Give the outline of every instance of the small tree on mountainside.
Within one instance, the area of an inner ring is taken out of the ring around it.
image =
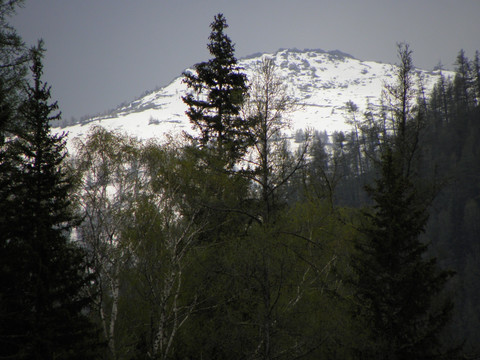
[[[460,111],[459,115],[464,116],[466,111],[472,109],[475,103],[475,90],[474,86],[475,82],[475,78],[473,73],[472,64],[465,54],[464,50],[461,50],[458,54],[455,63],[456,69],[455,67],[456,73],[454,79],[454,95],[457,106],[457,110]]]
[[[480,53],[478,50],[475,52],[475,56],[473,62],[473,76],[474,86],[475,100],[475,104],[478,106],[480,102]]]
[[[195,64],[195,73],[189,72],[184,73],[184,81],[191,92],[182,98],[188,108],[186,112],[195,129],[200,130],[200,135],[197,139],[202,148],[213,148],[215,155],[224,160],[226,164],[230,167],[244,154],[249,143],[249,125],[240,115],[240,109],[247,91],[247,80],[246,75],[242,73],[234,54],[234,45],[224,31],[228,26],[225,17],[221,14],[217,14],[210,26],[212,30],[209,39],[208,49],[213,58],[206,62]]]
[[[396,149],[395,156],[397,156],[396,161],[402,161],[401,165],[406,176],[410,176],[413,171],[412,167],[415,161],[414,157],[419,154],[418,148],[421,131],[424,125],[424,118],[419,110],[419,106],[416,102],[418,99],[418,90],[415,86],[415,69],[412,58],[412,51],[408,44],[401,43],[397,45],[397,55],[400,62],[397,67],[395,73],[395,82],[390,84],[385,85],[384,93],[386,117],[387,122],[384,129],[386,136],[382,139],[388,150],[392,140]]]
[[[93,279],[87,273],[84,252],[69,240],[69,232],[76,221],[69,192],[74,181],[67,171],[64,162],[66,154],[64,135],[50,135],[50,121],[59,119],[56,103],[50,103],[50,89],[42,80],[42,43],[31,51],[33,84],[26,87],[27,98],[18,111],[25,125],[1,148],[0,181],[0,250],[2,254],[0,298],[0,357],[22,359],[80,359],[91,358],[96,350],[97,330],[88,318],[90,299],[83,291]]]

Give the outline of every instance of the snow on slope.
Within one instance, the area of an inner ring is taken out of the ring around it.
[[[348,130],[349,126],[345,123],[346,115],[345,103],[351,100],[358,106],[361,114],[366,108],[368,103],[375,105],[379,100],[384,84],[394,82],[394,65],[368,61],[361,61],[339,51],[326,52],[322,50],[300,50],[285,49],[272,54],[261,54],[238,61],[248,76],[252,74],[255,64],[261,60],[262,56],[268,56],[274,59],[280,73],[285,79],[291,93],[302,106],[295,112],[289,116],[292,122],[292,133],[299,129],[312,128],[330,133],[334,131]],[[164,87],[126,105],[117,109],[109,115],[90,119],[85,124],[78,124],[61,130],[69,132],[69,139],[86,136],[92,126],[99,125],[111,130],[117,130],[142,139],[148,139],[154,137],[162,139],[165,134],[178,135],[181,131],[192,132],[191,126],[185,113],[186,107],[181,98],[186,93],[186,87],[180,76]],[[440,76],[440,71],[433,72],[417,70],[423,74],[425,87],[428,93]],[[452,73],[444,72],[445,76],[452,76]]]

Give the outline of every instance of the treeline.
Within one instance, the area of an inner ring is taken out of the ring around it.
[[[183,75],[189,91],[183,99],[196,135],[142,143],[126,135],[95,128],[84,141],[77,141],[74,156],[66,158],[65,137],[51,135],[49,123],[58,118],[42,76],[42,46],[24,52],[20,39],[15,47],[0,49],[15,57],[1,58],[18,86],[1,87],[0,208],[0,358],[113,359],[434,359],[475,358],[480,352],[475,339],[479,336],[478,233],[477,131],[478,103],[480,96],[478,56],[471,63],[461,51],[457,61],[457,76],[452,80],[442,78],[431,94],[425,95],[412,63],[412,53],[407,44],[398,45],[399,65],[394,82],[386,86],[381,107],[361,115],[353,102],[347,103],[352,129],[351,133],[297,133],[295,147],[283,136],[289,125],[288,116],[297,106],[277,72],[274,62],[267,58],[258,63],[253,77],[248,79],[237,64],[224,16],[219,13],[212,22],[208,48],[213,58]],[[26,64],[31,64],[32,82],[24,93]],[[2,84],[7,84],[7,73],[2,74]]]

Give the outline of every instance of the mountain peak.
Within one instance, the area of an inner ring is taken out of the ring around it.
[[[384,84],[393,82],[396,66],[372,61],[361,61],[350,55],[338,50],[326,51],[319,49],[280,49],[274,53],[257,53],[238,60],[249,78],[254,73],[256,65],[266,56],[272,58],[276,64],[279,75],[283,77],[291,94],[302,106],[289,116],[292,124],[291,132],[301,129],[310,128],[330,133],[349,130],[350,126],[346,122],[346,102],[351,101],[358,106],[360,113],[378,105]],[[122,105],[105,115],[95,117],[64,129],[69,132],[69,139],[86,136],[91,126],[99,125],[109,129],[119,130],[142,139],[154,137],[163,138],[167,132],[174,135],[182,131],[191,132],[191,125],[185,113],[186,107],[181,98],[187,90],[180,75],[166,86],[150,92],[146,92],[143,96],[129,103]],[[440,73],[421,70],[416,70],[423,75],[424,87],[428,92],[438,80]],[[445,77],[452,73],[444,72]]]
[[[326,51],[320,48],[314,49],[306,49],[300,50],[296,48],[280,48],[272,55],[276,55],[279,53],[303,53],[301,54],[309,53],[326,54],[330,55],[339,59],[342,58],[348,58],[355,59],[355,57],[347,53],[343,52],[339,50],[330,50]],[[269,55],[271,56],[272,54],[264,52],[257,52],[246,56],[239,59],[239,61],[252,59],[257,58],[261,58],[262,56]]]

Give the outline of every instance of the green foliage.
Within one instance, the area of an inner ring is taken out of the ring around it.
[[[349,291],[343,286],[342,278],[348,270],[348,254],[351,249],[347,227],[341,223],[326,202],[313,201],[298,204],[291,209],[276,213],[276,221],[268,223],[252,223],[245,234],[230,237],[223,243],[207,247],[199,246],[192,252],[195,260],[186,281],[194,284],[202,296],[199,300],[199,309],[181,331],[178,353],[180,357],[198,355],[207,358],[229,358],[238,359],[251,357],[265,359],[277,357],[286,359],[297,357],[316,358],[320,356],[346,358],[350,350],[338,344],[353,340],[351,322],[345,309],[349,306],[348,301],[340,299],[349,297]],[[199,278],[199,271],[207,271]]]
[[[228,131],[212,122],[223,109],[208,103],[209,89],[199,77],[215,67],[213,62],[197,66],[197,74],[185,75],[190,84],[191,114],[198,109],[201,137],[187,143],[176,142],[140,144],[129,138],[106,132],[90,143],[94,147],[84,153],[84,192],[104,196],[83,204],[100,209],[90,227],[92,238],[109,246],[97,248],[104,280],[118,279],[101,287],[104,314],[99,311],[99,320],[107,329],[114,329],[112,358],[298,358],[391,358],[420,358],[442,355],[442,333],[469,324],[462,332],[474,333],[476,313],[475,267],[478,251],[469,238],[477,233],[478,204],[468,196],[478,190],[478,184],[464,182],[456,192],[465,202],[449,202],[429,220],[427,208],[438,189],[429,177],[437,170],[428,156],[438,155],[446,169],[453,158],[457,169],[471,176],[476,168],[476,130],[467,136],[463,125],[476,129],[472,107],[465,119],[454,99],[455,85],[442,78],[428,104],[413,88],[411,51],[402,44],[399,49],[400,68],[396,83],[389,85],[381,113],[370,111],[359,121],[355,103],[348,103],[353,132],[334,134],[331,144],[328,137],[317,133],[309,150],[306,146],[293,155],[281,135],[290,99],[285,92],[262,92],[263,85],[281,85],[268,63],[263,63],[264,77],[256,77],[248,98],[242,98],[242,114],[249,119],[248,142],[229,153]],[[442,296],[446,287],[468,294],[450,328],[445,326],[451,313],[451,303]],[[466,258],[462,281],[446,283],[452,273],[441,270],[429,253],[439,254],[441,267]],[[219,54],[228,47],[215,47],[226,24],[219,15],[212,26],[212,52]],[[372,204],[370,211],[360,212],[342,207],[345,203],[356,206]],[[462,142],[440,147],[452,135]],[[433,123],[435,131],[423,136]],[[455,340],[445,343],[445,349],[451,348]]]
[[[96,276],[96,282],[91,288],[94,301],[93,309],[98,315],[98,321],[102,328],[104,339],[107,343],[110,356],[116,358],[118,353],[129,352],[124,345],[131,339],[128,324],[122,323],[126,309],[123,305],[123,293],[130,291],[125,279],[133,255],[128,243],[123,236],[133,220],[133,214],[138,196],[146,186],[140,174],[140,153],[138,141],[98,127],[93,129],[86,141],[77,143],[77,152],[73,164],[79,184],[77,195],[81,205],[82,222],[77,229],[79,240],[87,251],[91,266],[91,270]]]

